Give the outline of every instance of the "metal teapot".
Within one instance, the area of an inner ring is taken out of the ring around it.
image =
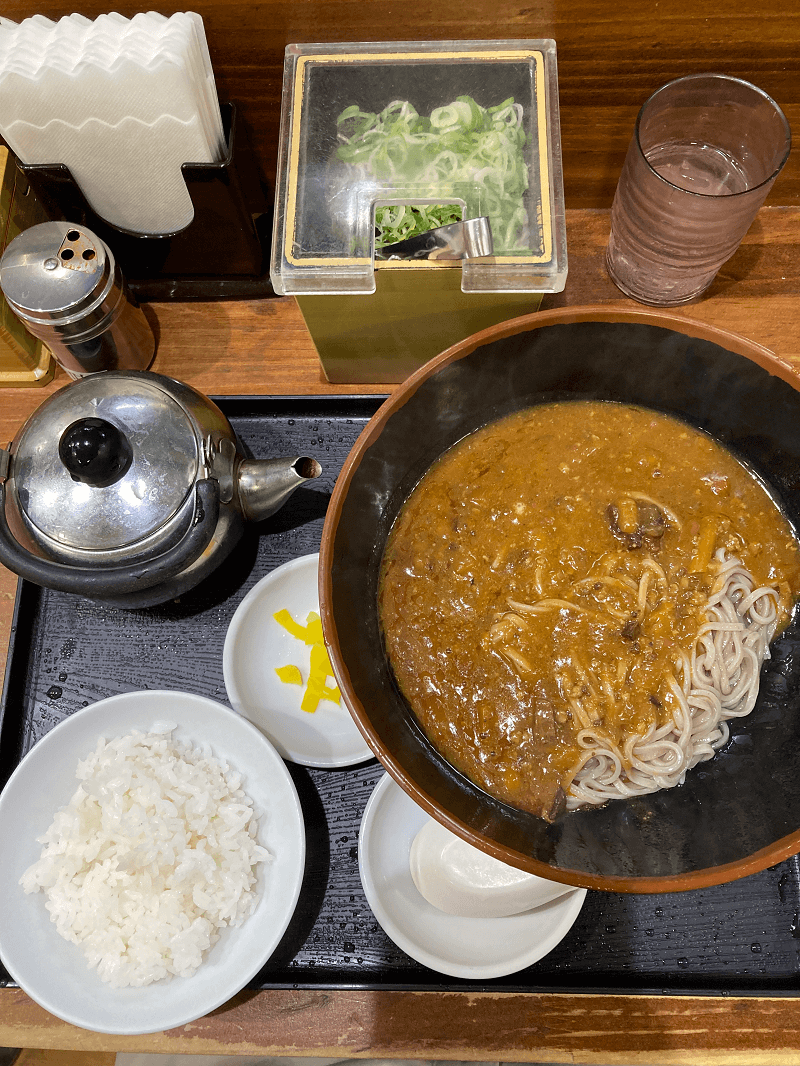
[[[47,399],[26,422],[7,449],[0,449],[0,562],[25,579],[45,587],[128,608],[152,606],[174,598],[196,585],[222,562],[240,538],[246,521],[260,521],[278,510],[296,488],[321,474],[320,463],[309,457],[256,460],[246,457],[228,420],[220,409],[200,392],[176,380],[150,372],[112,371],[75,380]]]

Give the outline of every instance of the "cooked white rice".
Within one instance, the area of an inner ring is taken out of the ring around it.
[[[172,739],[173,726],[165,724],[146,734],[137,732],[110,740],[100,739],[95,751],[77,765],[76,777],[81,783],[67,806],[57,812],[47,833],[38,839],[44,846],[40,857],[19,880],[26,892],[45,891],[47,907],[60,935],[81,947],[90,965],[111,987],[142,986],[173,975],[190,977],[224,926],[242,924],[258,901],[257,866],[271,855],[256,842],[258,826],[251,799],[241,789],[241,776],[210,752]]]

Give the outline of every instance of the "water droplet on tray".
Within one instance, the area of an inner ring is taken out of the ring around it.
[[[778,884],[778,893],[780,901],[784,905],[787,901],[787,897],[788,877],[786,873],[783,873],[780,878]]]

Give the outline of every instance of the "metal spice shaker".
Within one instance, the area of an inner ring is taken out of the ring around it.
[[[56,360],[72,379],[108,370],[146,370],[155,355],[155,338],[144,313],[130,293],[115,258],[106,244],[86,227],[60,221],[51,221],[31,227],[12,240],[0,259],[0,287],[9,306],[30,332],[46,344]]]

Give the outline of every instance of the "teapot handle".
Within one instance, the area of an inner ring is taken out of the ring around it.
[[[149,561],[99,570],[79,567],[47,560],[35,555],[19,544],[8,525],[5,508],[5,481],[0,479],[0,562],[21,577],[38,585],[57,591],[99,598],[147,589],[178,574],[200,556],[210,543],[217,527],[220,504],[219,482],[215,479],[207,478],[196,482],[195,511],[191,527],[178,544]]]

